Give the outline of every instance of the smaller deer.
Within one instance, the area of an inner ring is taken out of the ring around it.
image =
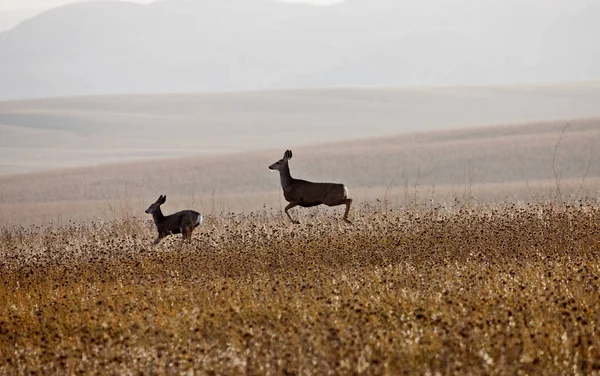
[[[308,207],[317,206],[323,204],[331,207],[341,205],[346,205],[346,209],[343,218],[347,223],[351,223],[348,219],[349,210],[353,200],[348,197],[348,191],[345,185],[336,183],[318,183],[292,178],[289,167],[288,162],[292,157],[292,151],[287,149],[282,159],[272,164],[269,169],[273,171],[277,170],[280,174],[281,185],[283,189],[284,197],[289,203],[284,210],[289,219],[295,224],[299,224],[299,220],[293,220],[288,210],[297,206]]]
[[[158,231],[158,237],[152,244],[156,246],[165,237],[171,234],[177,234],[181,233],[183,237],[183,241],[190,241],[193,230],[201,224],[203,220],[201,213],[191,210],[185,210],[166,216],[163,215],[160,206],[166,202],[166,195],[162,195],[144,212],[152,215]]]

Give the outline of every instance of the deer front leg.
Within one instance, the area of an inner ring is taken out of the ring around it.
[[[299,205],[300,204],[296,203],[291,202],[286,206],[284,210],[286,214],[290,220],[293,224],[299,224],[301,223],[297,220],[292,219],[291,214],[290,216],[289,209],[290,209]]]
[[[154,246],[158,245],[163,238],[166,237],[166,234],[159,233],[158,237],[157,238],[153,243]]]

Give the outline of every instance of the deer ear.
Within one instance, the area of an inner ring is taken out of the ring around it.
[[[284,155],[284,159],[288,160],[292,158],[292,151],[290,150],[286,150],[285,154]]]
[[[166,195],[161,196],[164,197],[162,199],[162,203],[166,202]]]

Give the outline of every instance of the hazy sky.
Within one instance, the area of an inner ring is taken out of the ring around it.
[[[0,0],[0,11],[4,11],[37,8],[49,8],[74,2],[87,1],[85,0]],[[318,4],[329,4],[339,2],[342,0],[292,0],[296,2],[300,2]],[[155,0],[126,0],[131,2],[146,3],[151,2]]]
[[[73,0],[0,0],[3,9],[27,6],[28,10],[0,12],[0,30],[10,30],[7,20],[12,17],[14,23],[32,17],[46,9],[73,1],[86,2],[88,6],[64,8],[0,35],[0,100],[50,96],[140,93],[235,91],[360,86],[442,86],[597,80],[600,76],[600,51],[595,35],[600,35],[600,0],[347,0],[339,12],[307,6],[268,6],[276,0],[169,0],[163,1],[131,0],[155,5],[126,6],[126,2]],[[235,2],[235,7],[221,6],[221,2]],[[297,0],[323,3],[330,0]]]

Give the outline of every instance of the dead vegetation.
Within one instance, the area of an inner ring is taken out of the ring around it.
[[[0,374],[179,374],[193,369],[203,374],[421,374],[438,371],[444,374],[600,374],[600,280],[600,211],[597,199],[573,206],[548,204],[419,206],[407,211],[390,210],[379,205],[363,205],[353,213],[354,226],[344,225],[317,212],[301,226],[289,225],[278,212],[263,211],[244,215],[210,216],[189,246],[172,239],[152,250],[152,224],[135,220],[82,226],[68,223],[59,228],[4,229],[0,237]]]

